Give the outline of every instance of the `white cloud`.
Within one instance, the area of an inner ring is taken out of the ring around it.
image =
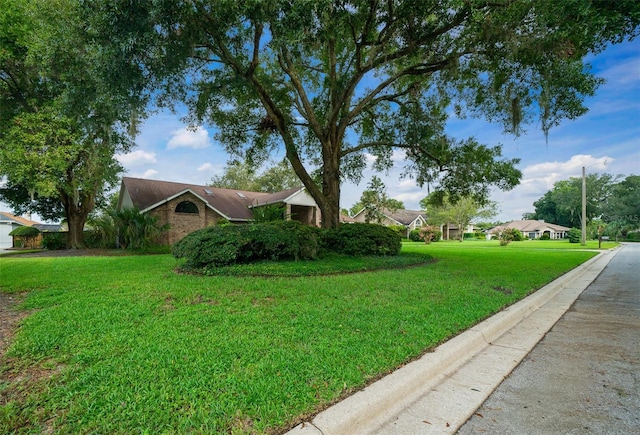
[[[172,135],[167,144],[167,149],[183,148],[200,149],[206,148],[211,145],[208,131],[199,126],[195,130],[187,128],[183,128],[172,131]]]
[[[402,149],[394,149],[392,153],[392,161],[397,162],[404,162],[406,159],[406,151]]]
[[[401,149],[394,149],[391,156],[391,160],[394,164],[403,163],[406,159],[406,151]],[[377,161],[377,157],[369,153],[365,153],[364,155],[367,166],[370,167]]]
[[[417,184],[415,180],[410,178],[401,179],[401,180],[395,184],[395,190],[403,191],[420,189]]]
[[[547,192],[552,189],[555,182],[572,178],[581,177],[582,167],[586,167],[586,173],[605,172],[614,159],[608,156],[596,157],[589,155],[580,154],[573,156],[566,161],[558,161],[533,164],[522,169],[523,177],[520,185],[510,191],[494,191],[492,199],[499,203],[501,211],[496,219],[506,221],[521,218],[524,212],[534,212],[533,202],[541,198]]]
[[[153,169],[149,169],[142,174],[141,178],[152,178],[160,173],[157,170]]]
[[[208,162],[201,165],[197,168],[197,171],[206,171],[214,168],[214,167],[210,162],[209,164]]]
[[[544,193],[552,188],[554,183],[558,181],[581,176],[583,166],[590,172],[601,172],[606,170],[609,165],[615,160],[611,157],[605,156],[597,158],[590,155],[573,155],[568,161],[562,162],[557,161],[534,164],[524,168],[522,185],[527,186],[533,186],[546,188]]]
[[[609,83],[613,83],[613,85],[621,89],[624,87],[638,83],[637,76],[628,72],[633,71],[640,71],[640,58],[634,56],[634,58],[623,60],[618,60],[617,62],[613,63],[604,71],[599,74],[606,77]]]
[[[427,196],[425,192],[421,191],[417,191],[413,192],[403,193],[397,195],[393,195],[392,198],[398,200],[404,203],[406,209],[412,210],[416,210],[420,209],[419,204],[421,200]]]
[[[377,158],[377,157],[369,153],[365,153],[364,158],[365,156],[365,160],[367,167],[370,167],[376,162]]]
[[[116,154],[116,159],[122,164],[130,167],[142,165],[150,163],[157,163],[156,153],[141,150],[137,150],[126,154]]]

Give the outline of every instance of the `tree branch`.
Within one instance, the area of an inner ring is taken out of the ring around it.
[[[445,171],[447,168],[442,160],[437,157],[432,153],[418,146],[404,143],[395,143],[383,141],[374,141],[372,142],[363,143],[342,151],[340,157],[343,157],[348,154],[360,151],[374,147],[384,147],[406,149],[414,149],[418,147],[421,153],[427,157],[430,160],[434,162],[438,165],[440,171]]]
[[[323,134],[322,129],[317,119],[312,105],[308,97],[303,84],[297,73],[289,55],[289,53],[286,47],[282,47],[278,53],[278,61],[282,69],[289,77],[299,99],[303,110],[300,111],[309,122],[310,126],[318,138],[322,138]]]

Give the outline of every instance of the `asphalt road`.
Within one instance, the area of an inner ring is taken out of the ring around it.
[[[579,297],[573,305],[512,373],[503,382],[457,433],[464,434],[640,434],[640,244],[625,244],[598,277]]]

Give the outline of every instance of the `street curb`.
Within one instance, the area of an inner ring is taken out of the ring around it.
[[[310,422],[303,423],[288,431],[287,435],[309,435],[356,434],[371,433],[430,391],[512,328],[543,306],[567,287],[580,288],[575,294],[575,298],[596,278],[617,252],[617,248],[609,251],[604,251],[525,298],[446,342],[430,352],[320,413]],[[547,330],[553,327],[554,321]]]

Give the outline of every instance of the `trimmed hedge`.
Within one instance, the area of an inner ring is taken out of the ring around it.
[[[356,256],[377,255],[397,255],[401,248],[401,236],[394,230],[380,225],[370,224],[346,224],[331,230],[325,230],[300,224],[296,221],[279,221],[266,223],[255,223],[247,225],[220,225],[198,230],[189,234],[173,246],[172,253],[176,258],[184,258],[188,268],[200,268],[224,266],[234,264],[243,264],[265,260],[316,259],[322,250]]]
[[[37,228],[28,226],[21,226],[12,230],[9,234],[10,236],[17,237],[22,244],[23,247],[27,247],[36,248],[36,240],[41,232]]]
[[[572,243],[580,243],[581,241],[582,235],[582,231],[579,229],[575,228],[571,228],[568,232],[567,236],[571,244]]]
[[[259,223],[248,225],[233,225],[215,226],[195,231],[176,243],[171,250],[175,258],[186,258],[186,265],[190,267],[222,266],[240,263],[247,263],[264,260],[299,259],[313,259],[317,257],[319,245],[317,229],[305,226],[295,221],[281,221],[269,223]]]
[[[420,230],[416,229],[409,232],[408,239],[414,242],[418,242],[423,241],[423,240],[420,234]]]
[[[43,234],[42,245],[44,249],[51,250],[61,250],[66,248],[67,240],[67,233],[59,232],[45,232]]]
[[[356,256],[379,255],[396,255],[400,252],[401,246],[401,236],[391,228],[375,224],[356,223],[352,224],[344,224],[334,229],[325,230],[323,241],[323,246],[326,250],[343,254]]]

